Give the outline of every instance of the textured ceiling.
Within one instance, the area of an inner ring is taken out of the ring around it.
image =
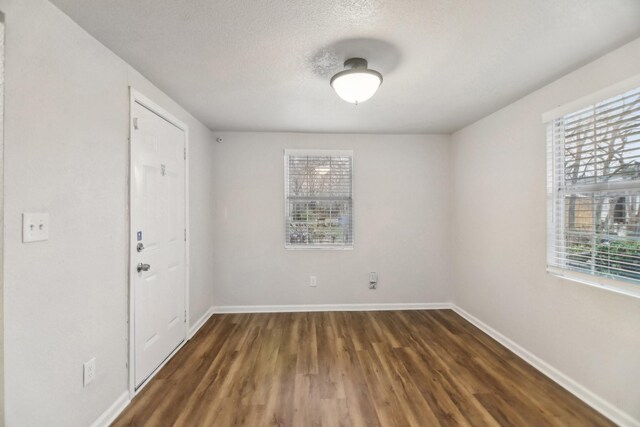
[[[640,0],[216,0],[52,0],[64,12],[214,130],[388,133],[448,133],[469,124],[615,47],[640,36]],[[360,55],[384,75],[384,83],[372,100],[357,106],[342,102],[329,86],[329,76],[342,69],[343,60]]]

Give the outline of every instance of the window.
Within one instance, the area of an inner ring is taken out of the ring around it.
[[[349,151],[305,150],[285,150],[285,248],[336,249],[347,249],[353,247],[352,219],[352,183],[353,153]]]
[[[553,119],[548,125],[548,266],[616,279],[640,283],[640,87],[631,90]]]

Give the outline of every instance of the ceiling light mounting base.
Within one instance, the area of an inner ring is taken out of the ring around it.
[[[349,58],[351,59],[347,59],[344,63],[344,67],[347,69],[351,69],[353,70],[360,69],[367,69],[368,65],[368,63],[366,59],[360,58]]]

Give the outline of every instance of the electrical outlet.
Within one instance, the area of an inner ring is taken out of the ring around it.
[[[95,357],[88,361],[83,364],[83,385],[86,387],[89,383],[93,381],[96,375],[96,362]]]
[[[310,276],[309,286],[314,287],[318,286],[317,285],[317,280],[316,276]]]

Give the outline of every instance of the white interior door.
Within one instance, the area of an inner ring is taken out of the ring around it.
[[[131,264],[133,277],[134,317],[134,381],[137,389],[186,338],[185,285],[185,256],[186,252],[185,201],[185,132],[137,102],[132,105],[133,130],[131,140],[132,160]]]

